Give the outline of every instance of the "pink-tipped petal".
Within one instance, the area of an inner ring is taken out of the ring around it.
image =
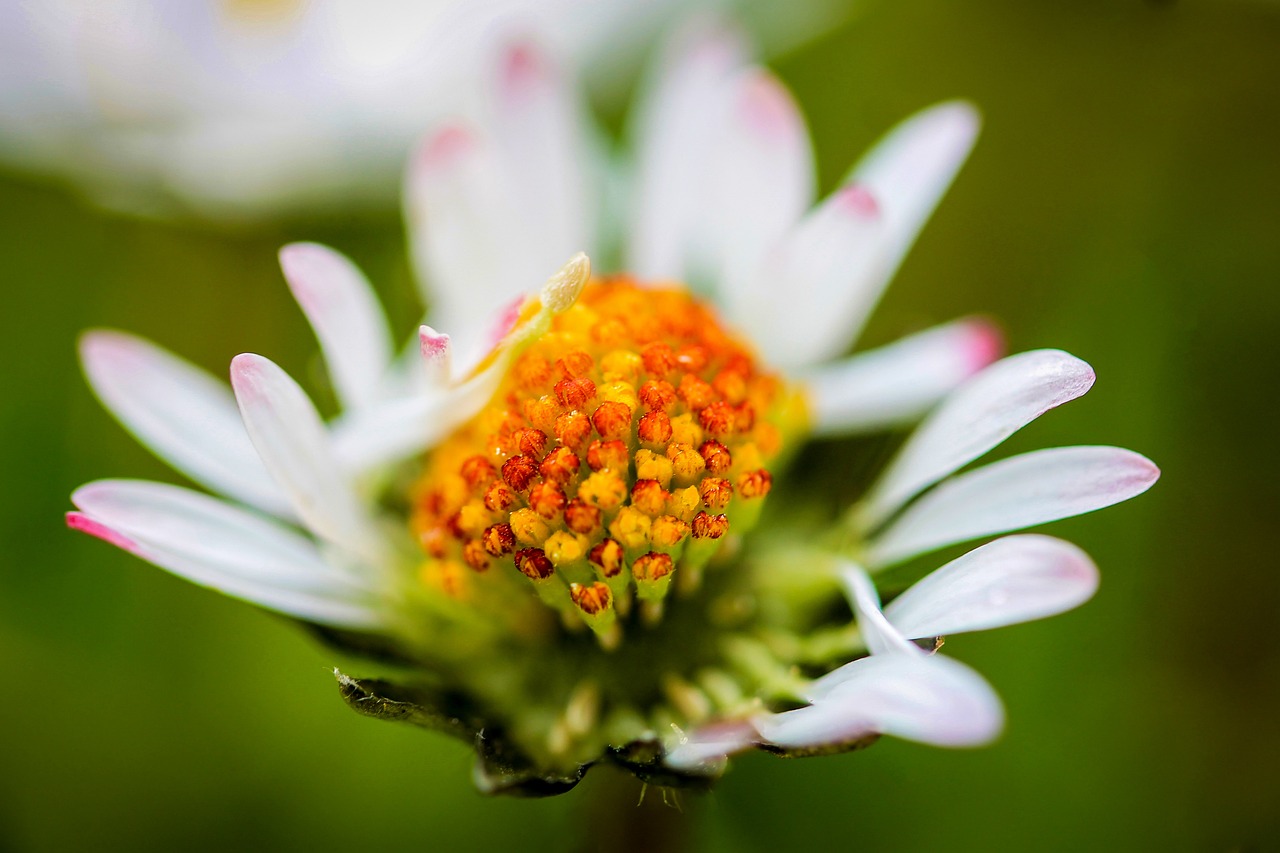
[[[886,221],[885,242],[885,262],[880,272],[885,282],[893,276],[925,223],[936,207],[970,152],[978,134],[980,119],[975,108],[964,102],[954,101],[940,104],[916,114],[889,132],[851,171],[849,179],[868,188],[882,207]]]
[[[299,517],[314,533],[375,565],[381,561],[387,549],[339,464],[323,422],[305,393],[283,370],[266,358],[244,353],[233,360],[231,370],[232,384],[246,429],[265,466],[291,500]]]
[[[918,420],[956,387],[997,358],[1003,343],[998,330],[983,320],[962,320],[921,332],[881,348],[813,369],[803,379],[809,393],[812,428],[819,435],[849,435],[896,426]]]
[[[867,560],[874,567],[888,566],[941,547],[989,535],[1016,530],[1101,509],[1143,493],[1157,481],[1160,472],[1152,462],[1134,451],[1114,447],[1078,446],[1034,451],[994,463],[951,479],[920,498],[870,544]]]
[[[905,636],[917,639],[1005,626],[1047,617],[1077,607],[1092,597],[1098,585],[1098,569],[1084,552],[1068,542],[1041,535],[1015,535],[996,540],[944,565],[908,589],[883,610],[889,622]]]
[[[284,527],[210,497],[169,485],[139,481],[99,481],[80,488],[72,497],[81,511],[68,514],[68,525],[95,536],[190,581],[304,620],[340,627],[367,630],[384,626],[387,618],[362,580],[328,566],[313,544]]]
[[[877,526],[923,489],[990,451],[1018,430],[1046,412],[1087,392],[1096,379],[1092,368],[1083,361],[1059,350],[1038,350],[1010,356],[984,369],[949,396],[912,436],[866,498],[859,518],[865,530]]]
[[[591,147],[578,88],[539,45],[528,41],[509,46],[501,59],[488,121],[507,197],[514,203],[519,229],[505,236],[508,242],[522,245],[521,254],[530,260],[529,272],[556,268],[569,255],[593,246],[596,217],[594,201],[600,194],[592,184],[598,155]]]
[[[365,277],[346,257],[324,246],[312,243],[294,243],[281,248],[279,258],[286,280],[316,333],[338,397],[346,407],[356,408],[374,402],[378,397],[392,358],[392,347],[384,314],[375,294]]]
[[[840,576],[857,620],[858,627],[865,647],[873,654],[924,654],[923,650],[913,644],[889,621],[881,610],[879,596],[869,576],[861,567],[850,564],[841,570]]]
[[[853,340],[853,332],[879,296],[885,223],[876,206],[867,202],[863,188],[846,187],[833,194],[790,229],[763,259],[749,280],[725,296],[729,317],[762,347],[764,355],[774,364],[788,368],[800,368],[832,358],[846,350]]]
[[[717,775],[722,772],[728,757],[752,747],[758,739],[758,735],[751,723],[745,720],[725,720],[700,726],[692,731],[681,735],[667,750],[663,758],[663,765],[680,773],[709,776]]]
[[[429,326],[424,325],[419,328],[419,342],[425,380],[429,388],[438,389],[447,387],[452,377],[452,351],[450,335],[437,332]]]
[[[812,706],[756,719],[756,726],[764,741],[786,748],[812,748],[849,742],[880,733],[944,747],[965,747],[982,745],[996,738],[1003,727],[1004,713],[998,697],[981,676],[959,662],[942,656],[889,654],[861,658],[835,671],[840,677],[824,695],[814,698]]]
[[[138,337],[114,331],[98,330],[85,333],[80,340],[80,357],[89,384],[107,409],[138,439],[161,458],[202,485],[275,514],[291,515],[288,501],[267,473],[245,432],[233,398],[226,385],[195,366]]]

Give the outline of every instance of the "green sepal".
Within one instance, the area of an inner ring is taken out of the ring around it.
[[[758,744],[757,748],[783,758],[804,758],[833,755],[862,750],[870,746],[880,739],[881,735],[877,734],[872,734],[864,737],[848,741],[825,744],[819,746],[800,748],[787,748],[769,744]]]
[[[500,734],[494,734],[481,730],[475,738],[476,761],[473,773],[474,782],[479,792],[490,795],[502,795],[526,798],[540,798],[554,796],[570,791],[583,779],[591,764],[582,764],[570,772],[538,769]]]
[[[709,790],[719,779],[719,774],[687,774],[676,771],[664,765],[665,750],[659,740],[635,740],[622,747],[609,747],[607,753],[610,760],[630,772],[642,781],[659,787]]]
[[[448,734],[470,743],[484,727],[471,704],[462,696],[425,687],[408,687],[377,679],[355,679],[335,669],[334,674],[338,682],[340,695],[350,708],[363,715],[383,720],[409,723],[423,728]]]

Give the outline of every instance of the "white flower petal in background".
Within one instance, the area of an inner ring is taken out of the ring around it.
[[[139,440],[161,458],[202,485],[275,514],[290,514],[289,502],[264,468],[246,433],[233,398],[226,385],[195,366],[142,339],[120,332],[101,330],[85,333],[80,340],[80,356],[87,379],[104,406]]]
[[[835,670],[825,692],[812,698],[812,705],[783,713],[758,717],[755,724],[764,741],[787,748],[819,748],[881,733],[940,746],[961,747],[982,745],[996,738],[1003,727],[1004,715],[998,696],[979,675],[959,662],[942,656],[891,654],[862,658]]]
[[[375,401],[386,379],[392,356],[392,347],[386,320],[376,295],[362,273],[347,258],[327,247],[312,243],[295,243],[280,249],[280,262],[286,281],[314,329],[339,399],[345,408],[360,408]]]
[[[1038,350],[1013,355],[991,365],[956,391],[919,427],[864,500],[859,518],[865,530],[875,527],[922,490],[993,449],[1018,430],[1051,409],[1085,394],[1093,385],[1095,376],[1091,367],[1081,360],[1059,350]]]
[[[995,327],[980,320],[961,320],[921,332],[877,349],[858,354],[843,360],[817,366],[802,374],[802,382],[808,388],[813,431],[819,435],[849,435],[901,425],[920,418],[961,383],[996,359],[1004,343]]]
[[[1019,535],[1002,538],[976,549],[934,571],[893,600],[883,611],[888,621],[906,637],[918,639],[1005,626],[1052,616],[1080,605],[1092,597],[1098,585],[1098,569],[1084,552],[1070,543],[1043,535]]]
[[[1127,500],[1149,489],[1159,477],[1159,469],[1139,453],[1116,447],[1080,446],[1048,449],[1026,453],[984,466],[943,483],[906,509],[869,547],[868,564],[879,569],[938,548],[992,534],[1006,532],[1090,512]]]
[[[911,643],[887,617],[881,610],[879,596],[870,578],[862,568],[855,565],[848,565],[841,570],[840,576],[855,614],[860,634],[867,649],[871,654],[924,654],[923,650]]]
[[[264,357],[245,353],[232,360],[231,381],[247,431],[264,464],[289,497],[297,514],[315,534],[376,566],[384,560],[388,547],[339,466],[323,422],[304,392],[282,369]]]

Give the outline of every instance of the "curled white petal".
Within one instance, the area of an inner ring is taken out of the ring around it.
[[[746,720],[726,720],[700,726],[689,732],[680,732],[678,737],[668,746],[662,761],[668,768],[682,773],[702,775],[716,775],[722,771],[729,756],[752,747],[758,738],[755,728]]]
[[[375,564],[382,562],[386,550],[379,534],[335,456],[325,427],[307,395],[281,368],[262,356],[243,353],[232,361],[231,380],[246,428],[263,462],[290,499],[299,517],[315,534]]]
[[[1007,357],[978,373],[943,402],[914,433],[865,499],[858,518],[866,530],[879,524],[920,491],[996,447],[1015,432],[1049,410],[1085,394],[1096,378],[1089,364],[1060,350],[1036,350]]]
[[[980,675],[955,660],[941,656],[889,654],[865,657],[839,668],[825,693],[813,697],[811,706],[758,718],[755,726],[764,740],[785,748],[816,748],[848,742],[876,734],[885,734],[939,746],[960,747],[983,745],[994,739],[1003,728],[1004,714],[999,698]]]
[[[1098,588],[1098,569],[1082,550],[1068,542],[1041,535],[1018,535],[998,539],[944,565],[905,591],[886,607],[883,614],[894,627],[908,638],[921,638],[1000,627],[1058,614],[1086,602]]]
[[[369,404],[377,398],[392,359],[392,347],[385,317],[375,293],[364,276],[348,258],[327,247],[312,243],[294,243],[282,248],[279,256],[283,272],[291,290],[316,333],[338,397],[346,407],[358,407]]]
[[[137,481],[100,481],[83,486],[72,497],[81,512],[68,514],[68,525],[114,544],[188,580],[302,619],[342,627],[368,629],[384,624],[387,616],[363,582],[329,565],[312,542],[282,526],[211,497],[170,485]]]
[[[869,576],[861,567],[850,564],[841,569],[840,576],[857,619],[859,631],[867,650],[873,654],[895,653],[900,654],[924,654],[923,650],[913,644],[886,617],[882,611],[878,594]]]
[[[1002,345],[1000,334],[989,324],[980,320],[962,320],[921,332],[887,345],[834,363],[816,366],[800,378],[808,390],[813,431],[819,435],[849,435],[896,426],[919,419],[957,386],[996,359]]]
[[[958,476],[921,497],[871,543],[866,561],[873,567],[884,567],[947,545],[1082,514],[1118,503],[1145,492],[1159,478],[1159,470],[1152,462],[1136,452],[1116,447],[1078,446],[1042,450],[1015,456]]]
[[[98,330],[85,333],[80,340],[80,356],[88,382],[105,407],[142,443],[178,470],[211,489],[275,514],[291,515],[290,504],[265,469],[247,435],[227,385],[193,365],[140,338],[115,331]]]

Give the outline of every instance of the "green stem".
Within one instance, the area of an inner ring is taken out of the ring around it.
[[[661,850],[665,853],[682,853],[693,850],[696,812],[702,798],[699,792],[663,788],[643,783],[627,772],[606,765],[593,769],[579,789],[584,796],[581,813],[574,824],[584,833],[573,849],[582,853],[605,851],[612,853]]]

